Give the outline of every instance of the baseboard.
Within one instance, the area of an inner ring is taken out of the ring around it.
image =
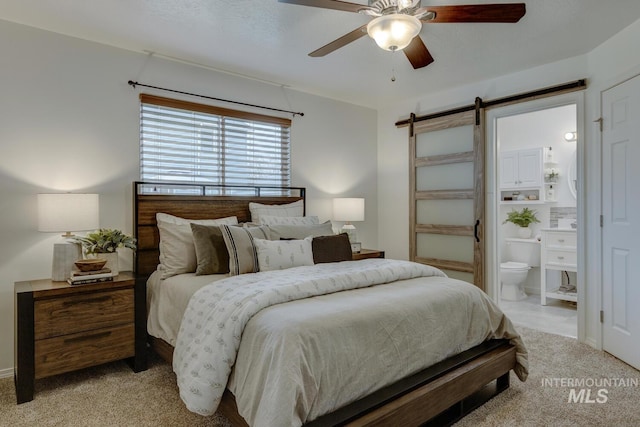
[[[602,348],[598,348],[598,346],[596,340],[593,338],[586,338],[584,341],[584,343],[592,347],[597,350],[602,350]]]
[[[5,369],[1,369],[0,372],[0,379],[12,377],[14,373],[14,368],[7,368]]]

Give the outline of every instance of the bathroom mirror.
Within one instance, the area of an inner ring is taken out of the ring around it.
[[[577,199],[577,154],[575,150],[571,156],[570,163],[568,169],[567,178],[570,191],[574,199]]]

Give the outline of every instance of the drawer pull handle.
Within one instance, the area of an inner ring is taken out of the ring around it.
[[[62,304],[65,306],[71,306],[80,304],[95,303],[104,302],[109,300],[112,298],[109,296],[103,296],[101,297],[97,297],[88,299],[84,299],[75,301],[66,301]]]
[[[557,240],[561,243],[564,243],[565,240],[563,239],[559,239]]]
[[[102,332],[90,335],[71,338],[66,339],[65,338],[64,343],[75,343],[79,342],[92,340],[106,337],[110,335],[111,335],[111,331],[104,331],[106,332]]]
[[[559,260],[563,260],[564,258],[564,256],[559,256],[557,257]]]

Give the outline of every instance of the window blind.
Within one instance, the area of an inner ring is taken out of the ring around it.
[[[290,120],[176,100],[143,94],[141,98],[140,139],[140,157],[141,179],[145,181],[205,183],[215,185],[290,187]]]

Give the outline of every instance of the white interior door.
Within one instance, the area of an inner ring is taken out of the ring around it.
[[[605,91],[602,96],[603,151],[602,155],[603,251],[603,275],[602,279],[603,315],[603,349],[640,370],[640,264],[640,198],[637,193],[640,183],[640,151],[640,75]]]

